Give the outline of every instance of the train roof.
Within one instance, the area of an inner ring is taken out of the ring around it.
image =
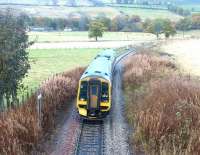
[[[99,53],[94,59],[88,67],[83,74],[81,78],[82,79],[89,77],[101,77],[109,81],[111,80],[112,72],[112,64],[115,58],[115,51],[110,49],[109,50],[105,50]]]

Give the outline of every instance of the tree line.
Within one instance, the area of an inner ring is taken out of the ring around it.
[[[179,15],[183,16],[187,16],[191,15],[191,12],[187,9],[185,9],[181,7],[175,5],[169,4],[167,7],[169,11],[170,11]]]
[[[113,31],[134,32],[147,32],[156,35],[157,39],[159,39],[159,37],[162,33],[165,37],[165,38],[169,38],[170,36],[174,36],[177,32],[178,31],[182,31],[184,36],[185,31],[192,30],[200,29],[200,14],[195,14],[191,16],[181,19],[177,22],[170,21],[170,19],[161,19],[161,18],[150,20],[152,19],[147,19],[143,22],[140,17],[136,15],[128,16],[123,16],[121,15],[116,17],[111,20],[107,18],[98,18],[90,22],[89,29],[89,37],[93,37],[97,40],[98,37],[102,37],[104,31]]]
[[[95,20],[103,24],[107,31],[111,31],[136,32],[146,32],[148,27],[152,27],[152,25],[158,26],[159,25],[167,25],[172,28],[169,29],[175,28],[173,29],[177,30],[184,30],[184,31],[196,29],[200,29],[200,14],[194,14],[190,16],[185,17],[177,22],[171,21],[168,19],[158,19],[154,20],[150,19],[142,20],[140,16],[136,15],[132,15],[130,16],[125,14],[121,14],[113,18],[112,19],[105,16],[106,15],[101,15],[95,18],[95,19],[90,17],[83,14],[76,16],[72,16],[66,19],[62,18],[58,18],[38,17],[29,17],[24,15],[24,19],[26,24],[30,27],[40,27],[51,28],[48,30],[62,31],[66,28],[70,28],[73,31],[88,31],[90,23]],[[164,23],[162,24],[155,24],[157,23]],[[187,27],[183,25],[185,25],[186,23]]]

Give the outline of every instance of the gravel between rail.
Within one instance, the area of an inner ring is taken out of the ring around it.
[[[83,120],[82,123],[81,133],[79,138],[75,153],[77,155],[103,155],[104,153],[104,122],[102,121],[91,121]]]

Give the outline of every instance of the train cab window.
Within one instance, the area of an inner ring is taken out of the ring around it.
[[[80,92],[79,99],[85,101],[87,100],[87,94],[88,82],[86,81],[82,81],[80,87]]]
[[[102,102],[108,102],[109,98],[109,90],[108,83],[104,83],[103,81],[102,86],[101,99]]]

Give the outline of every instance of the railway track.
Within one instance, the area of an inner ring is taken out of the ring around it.
[[[75,155],[103,155],[104,153],[104,124],[103,120],[94,121],[84,120],[83,120],[82,119],[81,124],[80,134],[77,140],[77,144],[75,152]],[[126,50],[123,54],[119,55],[115,61],[114,65],[114,69],[115,67],[123,58],[132,53],[135,52],[135,49]]]
[[[77,144],[75,155],[103,155],[104,145],[104,126],[103,121],[94,121],[82,120],[81,125],[81,131],[80,136],[78,140],[78,146]]]

